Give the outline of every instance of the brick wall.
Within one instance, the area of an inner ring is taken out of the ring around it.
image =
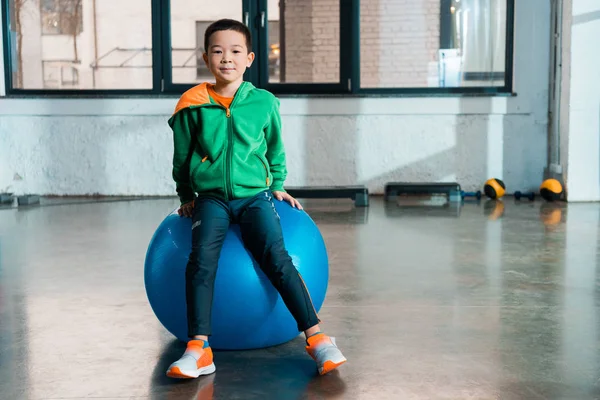
[[[286,53],[285,74],[285,81],[292,83],[322,83],[339,81],[340,34],[339,27],[339,0],[287,0],[285,4],[285,49]]]
[[[362,1],[360,6],[361,18],[361,86],[366,87],[416,87],[429,85],[427,80],[431,63],[436,61],[439,47],[440,23],[440,0],[369,0]],[[339,0],[298,0],[285,2],[285,19],[286,61],[285,70],[287,82],[339,82]]]
[[[431,63],[437,61],[437,53],[439,48],[440,26],[440,0],[421,0],[416,2],[411,0],[370,0],[361,2],[360,8],[361,16],[360,36],[361,56],[361,87],[421,87],[428,86],[427,80]]]

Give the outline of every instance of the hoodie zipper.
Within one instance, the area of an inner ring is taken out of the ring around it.
[[[226,114],[228,121],[228,131],[229,135],[228,142],[228,147],[226,169],[226,187],[228,192],[226,196],[230,201],[233,197],[233,189],[231,173],[231,166],[233,154],[233,119],[231,116],[230,108],[227,107]]]
[[[237,101],[238,100],[240,91],[244,87],[244,82],[242,82],[235,95],[229,107],[225,109],[226,115],[228,122],[228,144],[227,151],[226,174],[225,173],[226,179],[225,185],[226,193],[226,197],[228,200],[232,199],[234,194],[233,190],[231,165],[233,156],[233,147],[234,143],[233,138],[234,134],[233,127],[233,119],[232,115],[231,110]]]

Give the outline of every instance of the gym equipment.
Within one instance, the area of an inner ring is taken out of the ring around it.
[[[286,192],[296,198],[316,198],[320,199],[337,198],[348,198],[352,199],[357,207],[365,207],[369,205],[369,190],[364,186],[335,186],[331,187],[286,187]]]
[[[458,183],[445,183],[435,182],[421,183],[399,182],[389,182],[385,184],[384,197],[385,201],[396,200],[399,195],[423,195],[446,194],[449,202],[462,201],[461,188]]]
[[[214,349],[233,350],[263,348],[287,342],[299,334],[296,323],[276,290],[244,246],[238,225],[230,225],[221,253],[216,276],[212,309],[212,335],[209,340]],[[163,326],[181,341],[187,341],[187,328],[185,291],[185,272],[191,248],[191,219],[179,216],[176,209],[162,221],[150,241],[145,260],[144,280],[147,296],[152,309]],[[324,241],[318,228],[306,212],[293,208],[287,202],[274,200],[276,210],[280,217],[285,244],[294,264],[303,278],[317,312],[322,305],[326,294],[329,274],[327,253]]]
[[[37,195],[25,195],[21,196],[18,196],[18,204],[19,206],[24,205],[28,205],[39,204],[40,202],[40,197]]]
[[[514,192],[514,196],[516,200],[520,200],[522,197],[527,198],[531,201],[534,201],[535,199],[535,195],[533,192],[529,192],[523,193],[519,191]]]
[[[548,201],[552,201],[559,200],[563,193],[563,188],[561,184],[558,180],[554,179],[547,179],[542,182],[540,189],[540,193],[541,197]]]
[[[484,194],[491,199],[497,199],[503,197],[505,193],[506,188],[504,183],[502,180],[495,178],[491,178],[486,181],[484,185]]]
[[[13,197],[12,193],[0,193],[0,204],[11,204],[13,201]]]
[[[476,197],[479,201],[482,197],[482,193],[481,191],[473,192],[469,192],[461,191],[461,195],[463,199],[466,197]]]

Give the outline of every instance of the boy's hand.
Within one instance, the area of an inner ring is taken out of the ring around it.
[[[304,209],[303,208],[299,202],[293,197],[287,193],[278,191],[273,191],[273,194],[277,200],[281,201],[284,200],[288,202],[292,205],[292,207],[298,208],[300,210]]]
[[[191,218],[193,214],[194,202],[195,201],[191,201],[180,206],[178,213],[180,216],[189,217]]]

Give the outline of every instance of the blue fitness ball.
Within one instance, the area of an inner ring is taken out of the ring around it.
[[[239,226],[231,224],[221,252],[215,283],[212,311],[212,334],[209,340],[211,348],[225,350],[254,349],[277,345],[291,340],[299,334],[297,324],[276,290],[243,244]],[[185,288],[185,271],[191,249],[191,219],[178,216],[176,209],[162,221],[150,241],[145,260],[144,280],[149,303],[157,318],[166,329],[180,340],[188,342],[187,331]],[[329,273],[326,247],[319,229],[306,212],[293,208],[287,202],[274,200],[276,209],[280,217],[285,245],[295,266],[306,284],[316,310],[320,310],[326,295]]]

